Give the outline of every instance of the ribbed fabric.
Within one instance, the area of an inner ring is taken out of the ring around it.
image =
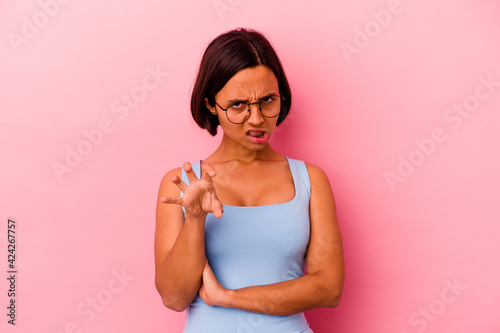
[[[292,200],[284,203],[264,206],[234,206],[224,205],[224,212],[222,218],[218,219],[211,214],[207,215],[205,227],[205,245],[207,258],[218,280],[224,288],[235,289],[250,286],[271,284],[304,276],[305,257],[310,235],[309,205],[310,199],[310,182],[308,173],[304,162],[286,157],[292,174],[295,188],[295,195]],[[187,310],[184,333],[312,333],[303,313],[287,316],[265,315],[229,308],[207,306],[198,295]],[[200,178],[200,160],[192,165],[196,175]],[[261,304],[263,310],[272,306],[272,301]],[[190,184],[183,169],[182,174],[183,181]]]

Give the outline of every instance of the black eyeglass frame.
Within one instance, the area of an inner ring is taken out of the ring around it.
[[[231,123],[236,124],[242,124],[248,120],[250,116],[251,112],[251,108],[250,106],[254,104],[259,104],[259,111],[263,117],[268,118],[273,118],[278,116],[281,112],[281,111],[285,98],[280,91],[279,95],[275,94],[272,94],[265,97],[274,96],[276,96],[280,98],[280,109],[278,113],[276,115],[272,116],[265,116],[262,112],[262,104],[261,106],[262,101],[261,100],[257,102],[250,103],[246,103],[242,102],[240,103],[246,104],[248,107],[247,111],[247,115],[243,121],[241,122],[237,122],[237,123],[232,121],[227,114],[227,110],[230,106],[224,109],[214,100],[214,102],[221,110],[225,111],[226,115],[226,117]]]

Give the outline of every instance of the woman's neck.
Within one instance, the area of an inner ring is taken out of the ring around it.
[[[231,139],[224,134],[219,147],[205,160],[208,162],[222,162],[232,160],[237,160],[245,163],[250,163],[255,160],[273,160],[278,159],[282,156],[276,152],[268,143],[261,149],[253,149],[243,146],[242,144]]]

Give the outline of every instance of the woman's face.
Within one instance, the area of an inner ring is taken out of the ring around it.
[[[236,73],[216,95],[215,100],[219,106],[212,107],[206,102],[207,106],[211,112],[217,115],[225,136],[251,150],[261,150],[267,145],[276,126],[278,116],[271,118],[264,117],[259,110],[259,103],[251,105],[251,110],[249,118],[242,124],[235,124],[229,121],[224,110],[219,107],[225,108],[239,101],[249,103],[253,103],[261,100],[268,101],[270,95],[280,95],[278,81],[272,70],[262,64],[255,67],[243,69]],[[278,110],[280,104],[278,99]]]

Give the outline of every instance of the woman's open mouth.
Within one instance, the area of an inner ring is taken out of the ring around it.
[[[246,132],[246,134],[252,142],[257,143],[265,143],[268,141],[269,137],[268,133],[266,131],[262,130],[250,130]]]

